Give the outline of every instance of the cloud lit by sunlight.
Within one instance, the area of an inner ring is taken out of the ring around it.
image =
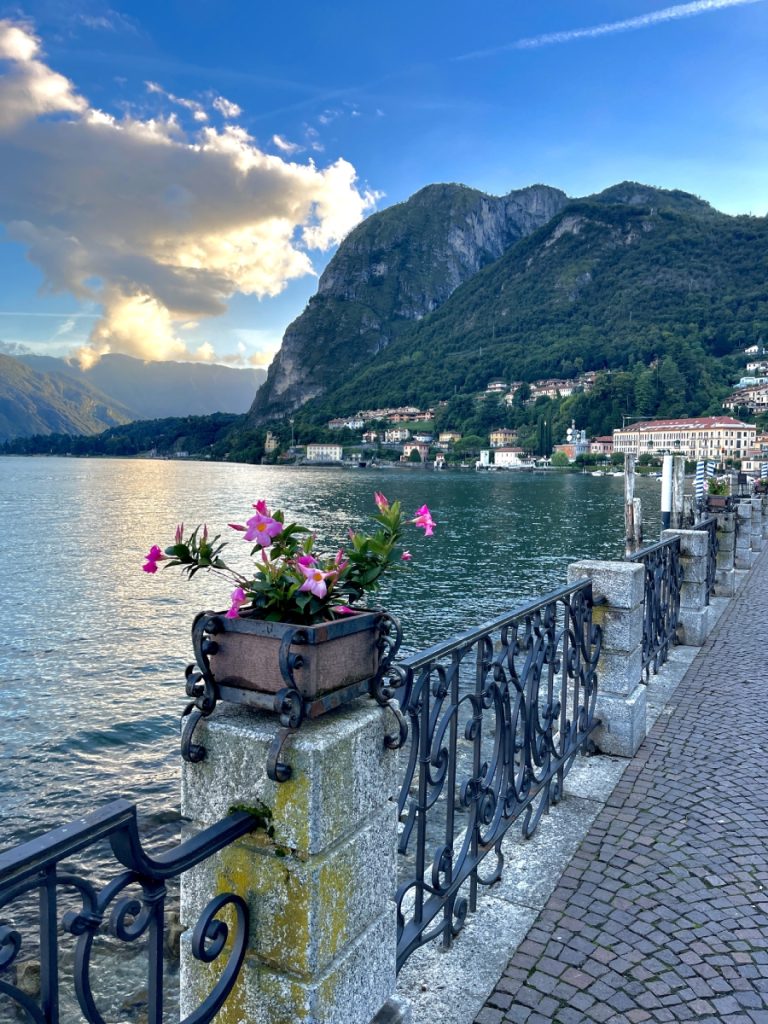
[[[234,292],[263,297],[278,295],[293,278],[314,273],[309,249],[326,250],[340,241],[374,205],[377,195],[358,186],[354,167],[342,158],[324,168],[288,160],[293,145],[285,142],[280,155],[264,153],[246,131],[230,121],[241,114],[239,106],[217,95],[209,105],[230,123],[217,128],[203,121],[209,117],[202,103],[174,96],[155,83],[147,83],[150,91],[191,115],[198,124],[190,133],[174,113],[148,118],[112,114],[91,107],[72,82],[49,67],[41,57],[40,42],[28,24],[0,19],[0,217],[10,238],[26,246],[28,258],[42,271],[46,289],[99,303],[104,312],[78,356],[85,366],[111,351],[149,359],[212,359],[215,353],[208,342],[193,351],[181,335],[193,321],[223,313]]]

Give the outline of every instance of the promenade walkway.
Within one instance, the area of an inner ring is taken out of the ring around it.
[[[549,900],[476,1019],[474,1024],[613,1024],[684,1021],[732,1024],[768,1024],[768,553],[766,549],[690,667],[668,705],[592,825]]]

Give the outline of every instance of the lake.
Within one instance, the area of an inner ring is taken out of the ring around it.
[[[152,544],[171,544],[175,524],[206,522],[213,531],[232,534],[231,551],[246,565],[249,546],[225,524],[244,521],[258,498],[314,529],[334,552],[351,528],[363,528],[374,509],[373,491],[380,490],[413,511],[426,501],[438,525],[430,539],[414,529],[409,544],[414,562],[383,587],[376,599],[402,620],[405,649],[416,651],[565,583],[566,564],[582,557],[620,558],[623,546],[623,480],[566,474],[444,472],[404,469],[281,468],[201,462],[0,457],[0,515],[5,546],[6,583],[0,594],[5,631],[0,651],[2,741],[1,848],[61,824],[119,795],[138,803],[147,839],[163,840],[177,832],[179,793],[178,721],[184,704],[184,667],[191,659],[190,624],[198,609],[227,607],[229,589],[223,581],[201,575],[189,582],[172,570],[151,576],[141,571],[143,556]],[[638,480],[650,541],[658,535],[659,486],[655,480]]]

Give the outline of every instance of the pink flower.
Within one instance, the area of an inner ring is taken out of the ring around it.
[[[321,599],[325,597],[328,589],[325,581],[330,576],[335,574],[323,571],[316,566],[312,566],[298,565],[299,569],[306,578],[299,588],[299,591],[310,592],[315,596]]]
[[[184,532],[183,522],[177,525],[174,537],[175,544],[179,544],[183,542],[183,530]]]
[[[345,556],[343,549],[339,549],[334,560],[337,567],[337,573],[341,573],[349,564],[349,560]]]
[[[268,509],[265,500],[258,500],[253,506],[259,514],[268,517],[269,515]]]
[[[233,529],[240,532],[245,532],[247,529],[247,527],[241,524],[229,523],[228,526]]]
[[[377,506],[380,511],[385,511],[389,509],[389,502],[387,498],[380,492],[376,491],[374,494],[374,499]]]
[[[145,557],[146,561],[142,568],[144,572],[151,573],[155,573],[157,570],[157,564],[158,562],[166,559],[167,557],[159,546],[154,545]]]
[[[346,605],[339,605],[337,606],[332,606],[332,610],[334,613],[342,615],[357,614],[358,610],[350,607]]]
[[[231,598],[231,606],[227,612],[225,617],[230,618],[237,618],[239,613],[240,608],[247,600],[245,592],[242,587],[237,587],[232,591]]]
[[[412,560],[412,556],[410,552],[406,550],[404,550],[401,555],[401,560],[408,562],[408,561]]]
[[[425,536],[429,536],[433,535],[435,523],[426,504],[417,510],[416,518],[411,522],[418,527],[425,529]]]
[[[296,562],[299,567],[312,567],[316,566],[316,560],[312,555],[304,554],[297,557]]]
[[[272,544],[272,539],[281,533],[283,529],[283,524],[276,520],[257,511],[257,514],[247,521],[247,529],[243,538],[248,541],[254,541],[262,547],[267,547]]]

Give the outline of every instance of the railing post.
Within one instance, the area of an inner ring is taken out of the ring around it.
[[[396,752],[385,748],[385,730],[391,727],[390,713],[366,699],[305,724],[285,742],[280,758],[293,769],[289,780],[279,784],[268,779],[266,765],[279,723],[275,717],[240,706],[220,705],[215,714],[197,727],[207,753],[203,762],[182,766],[182,812],[194,830],[225,815],[230,808],[251,810],[259,828],[186,874],[182,881],[181,922],[187,929],[197,920],[201,908],[221,889],[240,893],[250,906],[252,924],[248,948],[237,986],[217,1019],[217,1024],[294,1024],[367,1024],[378,1019],[394,1022],[406,1019],[396,1002],[388,1002],[395,990],[396,924],[393,896],[396,886],[396,804],[389,799],[398,789]],[[182,1014],[191,1012],[213,983],[211,968],[193,957],[189,930],[181,942]]]
[[[689,646],[701,646],[709,633],[709,601],[707,577],[707,562],[709,551],[709,536],[706,530],[665,530],[662,535],[663,540],[679,537],[681,545],[681,561],[683,576],[680,593],[680,610],[679,615],[680,639],[683,644]]]
[[[751,530],[751,541],[750,545],[753,553],[753,560],[762,549],[763,545],[763,501],[761,497],[757,496],[748,500],[752,507]]]
[[[636,563],[585,560],[568,565],[568,582],[570,586],[586,577],[593,581],[593,622],[603,628],[601,655],[597,666],[598,692],[595,716],[601,720],[601,725],[592,736],[596,744],[603,753],[632,757],[646,736],[646,689],[642,682],[642,644],[644,588],[644,567]]]
[[[712,513],[717,522],[718,549],[716,565],[716,586],[718,595],[725,597],[733,596],[735,592],[735,556],[736,534],[736,512],[729,510],[724,512]]]
[[[735,568],[741,570],[750,569],[753,562],[751,544],[752,522],[753,510],[751,500],[746,499],[739,502],[736,507],[736,514],[738,518],[735,547]]]

